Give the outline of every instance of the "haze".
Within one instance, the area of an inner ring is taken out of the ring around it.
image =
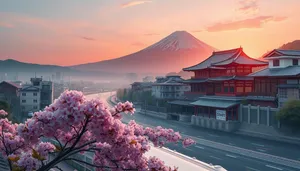
[[[31,0],[25,1],[11,0],[2,2],[0,8],[0,60],[11,58],[21,61],[42,64],[51,64],[67,66],[116,58],[143,49],[177,30],[186,30],[199,39],[220,50],[234,48],[241,46],[251,57],[259,57],[264,53],[290,41],[300,38],[299,8],[300,1],[296,0],[221,0],[146,0],[142,1],[114,0],[72,0],[60,1],[56,0],[46,1]]]

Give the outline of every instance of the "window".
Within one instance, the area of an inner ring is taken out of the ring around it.
[[[274,59],[276,60],[273,60],[273,66],[279,66],[280,65],[280,61],[278,59]]]
[[[33,93],[33,96],[37,96],[37,93]]]
[[[229,92],[229,87],[224,87],[224,91],[225,93]]]
[[[245,92],[248,92],[246,93],[251,92],[252,92],[252,87],[245,87]]]
[[[220,84],[216,84],[215,87],[215,91],[216,93],[220,93],[221,91],[222,85]]]
[[[22,93],[22,96],[26,96],[26,93]]]
[[[243,93],[244,92],[244,88],[242,87],[237,87],[236,90],[238,93]]]
[[[22,100],[22,103],[26,103],[26,100]]]
[[[298,65],[298,59],[293,59],[293,65]]]
[[[230,93],[234,93],[234,87],[230,87],[229,89]]]
[[[279,89],[279,98],[287,98],[287,89]]]
[[[37,100],[35,99],[32,101],[35,103],[37,103]]]
[[[38,109],[38,107],[37,106],[33,106],[33,109]]]

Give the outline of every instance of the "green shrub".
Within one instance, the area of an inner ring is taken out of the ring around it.
[[[288,125],[292,127],[300,127],[300,100],[293,100],[286,102],[282,108],[278,111],[276,115],[277,119],[281,121],[283,123]]]

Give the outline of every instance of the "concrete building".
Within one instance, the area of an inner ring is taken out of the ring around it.
[[[53,102],[53,83],[50,81],[43,81],[42,78],[31,78],[31,84],[27,84],[23,85],[20,91],[20,99],[21,109],[24,114],[26,114],[30,112],[35,112],[41,110],[42,110]]]
[[[152,94],[155,98],[162,99],[177,99],[182,98],[185,92],[191,91],[191,89],[190,85],[186,84],[183,83],[184,80],[178,76],[168,76],[166,77],[158,77],[156,78],[156,82],[153,83],[152,88]]]
[[[269,106],[274,107],[278,106],[279,108],[283,106],[286,101],[295,99],[298,100],[300,99],[299,95],[300,83],[300,65],[299,67],[300,59],[300,51],[292,50],[280,50],[276,49],[262,57],[269,62],[268,68],[250,74],[250,76],[254,77],[254,89],[252,95],[257,98],[252,101],[256,101],[257,105],[264,106]],[[263,100],[257,100],[259,99],[265,99]]]
[[[8,103],[10,106],[10,111],[14,119],[19,120],[20,120],[21,113],[20,109],[20,105],[19,92],[21,88],[19,85],[11,82],[4,81],[0,83],[0,101],[4,101]]]
[[[135,83],[131,84],[131,87],[132,91],[151,91],[152,89],[152,84],[154,83],[150,82],[133,82]]]

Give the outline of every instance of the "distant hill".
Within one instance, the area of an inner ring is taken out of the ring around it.
[[[278,48],[278,49],[287,50],[300,50],[300,40],[294,40],[294,41],[287,43]]]
[[[69,72],[74,71],[73,69],[66,67],[59,66],[53,65],[44,65],[28,63],[20,62],[12,59],[8,59],[6,60],[0,60],[0,72]]]
[[[275,49],[288,50],[300,50],[300,40],[294,40],[294,41],[286,43],[287,44],[284,44],[281,46]],[[274,49],[270,50],[263,54],[259,59],[263,59],[263,55],[264,56],[273,50]]]
[[[165,74],[171,72],[177,71],[181,71],[185,67],[193,65],[202,61],[210,55],[216,49],[209,45],[199,40],[189,33],[185,31],[176,31],[158,42],[146,48],[135,53],[118,58],[104,61],[73,66],[70,67],[78,70],[87,71],[102,71],[118,73],[135,73],[142,74],[146,73],[151,74]]]

